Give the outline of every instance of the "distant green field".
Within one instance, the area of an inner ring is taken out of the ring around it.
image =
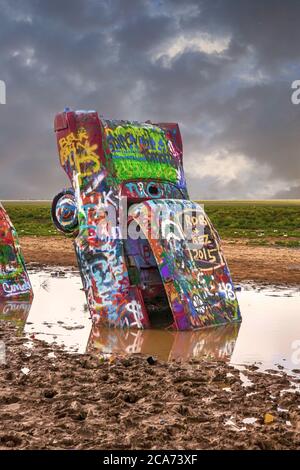
[[[244,238],[249,239],[251,244],[265,244],[274,243],[279,246],[300,247],[300,200],[271,200],[269,201],[198,201],[204,205],[206,211],[219,233],[221,237],[235,239]],[[10,201],[3,204],[6,208],[20,236],[28,235],[33,236],[62,236],[55,229],[51,221],[50,212],[50,202],[36,202]]]
[[[198,201],[204,205],[204,208],[222,237],[229,238],[245,238],[250,239],[252,244],[265,244],[270,243],[274,238],[274,243],[279,246],[300,247],[300,200],[271,200],[267,201]]]
[[[7,202],[2,202],[2,203],[10,217],[18,233],[19,237],[27,235],[32,236],[61,236],[54,227],[52,222],[50,213],[51,203],[46,201],[45,202],[35,201],[11,201]]]

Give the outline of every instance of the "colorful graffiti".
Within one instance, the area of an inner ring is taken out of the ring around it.
[[[153,178],[167,180],[173,182],[177,182],[177,167],[175,157],[180,157],[180,152],[174,145],[162,129],[149,123],[127,123],[111,122],[105,121],[104,130],[105,139],[107,144],[106,151],[112,158],[115,168],[117,178],[122,181],[138,178],[147,179]]]
[[[101,120],[95,111],[67,111],[56,116],[55,124],[60,162],[70,180],[72,188],[59,194],[53,201],[52,218],[57,228],[65,233],[74,235],[74,246],[93,323],[124,328],[138,328],[161,327],[182,330],[196,329],[240,320],[239,308],[229,271],[221,249],[219,237],[201,206],[189,200],[183,169],[181,136],[178,124]]]
[[[53,202],[52,209],[52,218],[53,222],[58,230],[66,234],[69,233],[73,234],[78,226],[78,214],[76,202],[73,190],[64,190],[56,196]]]
[[[33,295],[31,286],[20,247],[16,231],[11,222],[3,206],[0,203],[0,300],[23,299],[30,299]]]
[[[129,217],[133,217],[139,224],[144,234],[148,233],[148,239],[160,273],[173,314],[175,326],[179,330],[194,329],[212,325],[222,324],[232,321],[239,320],[239,309],[233,286],[219,245],[210,223],[201,206],[190,201],[182,200],[149,200],[142,203],[133,205],[129,211]],[[191,224],[189,241],[184,223]],[[194,221],[198,232],[195,233],[192,226]],[[156,214],[152,221],[148,214]],[[166,214],[174,214],[173,220]],[[154,231],[158,236],[153,237]]]

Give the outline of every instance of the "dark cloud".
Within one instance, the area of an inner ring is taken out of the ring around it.
[[[0,105],[0,153],[1,175],[0,198],[50,198],[67,182],[59,166],[55,138],[52,128],[54,115],[66,106],[82,109],[97,109],[103,116],[127,119],[178,121],[181,127],[184,141],[186,171],[192,197],[204,198],[282,197],[297,197],[300,177],[299,140],[300,107],[291,103],[291,83],[300,77],[300,60],[299,56],[300,30],[298,23],[300,4],[298,0],[281,1],[273,0],[185,0],[64,0],[0,0],[1,21],[0,38],[0,78],[7,84],[7,105]]]

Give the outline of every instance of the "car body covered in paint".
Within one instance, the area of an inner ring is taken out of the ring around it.
[[[183,156],[181,135],[178,124],[106,120],[93,111],[66,111],[55,116],[55,125],[60,163],[70,179],[72,187],[58,194],[54,200],[51,215],[58,230],[74,235],[74,245],[91,316],[95,323],[111,326],[138,328],[161,327],[179,330],[190,330],[237,321],[241,319],[238,303],[228,267],[221,249],[219,237],[201,205],[189,200],[183,168]]]
[[[28,274],[25,265],[18,239],[16,231],[10,220],[8,215],[0,202],[0,302],[17,299],[22,300],[31,299],[33,295],[32,289]]]

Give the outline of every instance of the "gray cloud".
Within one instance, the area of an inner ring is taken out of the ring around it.
[[[298,186],[292,187],[286,190],[278,191],[280,192],[276,193],[276,198],[281,199],[299,199],[300,191],[300,185]]]
[[[67,182],[59,166],[53,127],[53,116],[65,107],[95,109],[104,116],[127,119],[178,121],[180,125],[184,141],[185,165],[191,196],[201,198],[269,198],[284,194],[288,197],[299,197],[300,160],[298,154],[300,107],[291,104],[291,82],[300,78],[300,61],[299,54],[300,30],[297,23],[300,11],[300,1],[294,0],[285,2],[274,0],[205,0],[201,1],[153,0],[67,0],[63,2],[56,0],[0,0],[1,21],[0,38],[0,78],[7,84],[7,105],[0,105],[0,153],[1,175],[0,198],[50,198]]]

